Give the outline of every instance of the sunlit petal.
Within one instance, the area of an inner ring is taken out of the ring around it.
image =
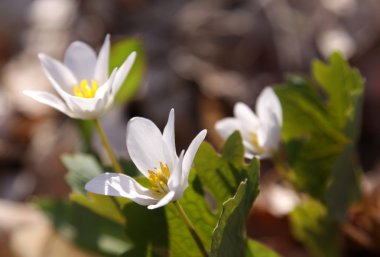
[[[258,118],[254,112],[253,112],[249,106],[244,103],[240,102],[234,105],[234,115],[239,121],[241,125],[242,123],[242,127],[248,127],[252,129],[253,129],[257,128],[260,124],[260,122]]]
[[[76,79],[69,69],[60,62],[50,57],[43,54],[39,54],[38,56],[42,65],[45,74],[55,89],[60,95],[60,96],[64,98],[71,93],[73,86],[78,83]]]
[[[152,192],[148,189],[143,187],[137,182],[132,178],[128,176],[123,174],[111,173],[105,173],[98,176],[90,181],[85,185],[85,189],[90,192],[103,195],[112,196],[119,196],[131,199],[133,201],[141,205],[150,205],[155,204],[159,201],[154,197],[152,196]]]
[[[153,122],[149,120],[144,118],[137,117],[129,120],[127,127],[127,131],[126,142],[129,154],[132,160],[135,164],[138,169],[148,178],[148,170],[153,170],[159,167],[159,163],[167,164],[172,171],[174,165],[171,160],[168,148],[159,129],[157,127]]]
[[[175,197],[173,198],[177,199],[181,197],[184,190],[184,189],[182,186],[183,183],[182,178],[182,169],[183,159],[185,151],[182,151],[178,161],[175,167],[171,173],[170,177],[168,181],[168,186],[170,191],[174,191],[175,193]]]
[[[52,94],[47,92],[33,91],[26,90],[22,92],[28,96],[39,102],[40,102],[54,108],[71,117],[73,117],[73,113],[69,110],[62,100],[56,96]]]
[[[256,106],[256,110],[259,117],[262,122],[267,124],[272,123],[278,124],[281,128],[282,124],[282,110],[280,102],[277,96],[274,91],[271,87],[265,87],[259,96],[257,100]]]
[[[186,187],[187,189],[188,183],[188,178],[189,174],[195,155],[197,152],[200,145],[205,138],[207,133],[207,130],[202,130],[193,140],[189,146],[184,156],[184,158],[182,168],[182,184],[185,190]]]
[[[221,136],[221,137],[225,139],[229,137],[233,132],[237,130],[241,130],[240,121],[235,118],[225,118],[221,120],[217,122],[216,121],[215,128]]]
[[[102,98],[106,97],[111,99],[109,100],[112,100],[111,92],[110,92],[112,89],[112,85],[116,76],[117,72],[117,68],[115,68],[111,74],[110,78],[104,83],[100,86],[95,95],[95,98]]]
[[[175,142],[175,133],[174,128],[175,116],[174,109],[171,109],[170,113],[169,114],[168,120],[163,132],[163,139],[167,145],[171,159],[171,163],[173,163],[177,162],[178,158],[177,156]]]
[[[260,126],[260,121],[256,115],[250,108],[249,106],[241,102],[238,102],[234,107],[234,114],[240,124],[240,131],[243,137],[246,138],[250,138],[252,134],[252,132],[256,132]]]
[[[76,77],[78,81],[83,80],[89,80],[94,78],[95,65],[97,61],[96,54],[92,48],[86,44],[79,41],[71,43],[65,54],[64,63],[73,73]]]
[[[100,84],[102,84],[106,82],[108,78],[109,72],[108,74],[109,65],[110,45],[110,35],[108,34],[105,39],[98,56],[95,68],[94,77],[96,81]]]
[[[171,191],[169,192],[155,204],[151,205],[148,206],[148,209],[155,209],[163,206],[168,204],[169,202],[173,200],[175,193],[174,191]]]

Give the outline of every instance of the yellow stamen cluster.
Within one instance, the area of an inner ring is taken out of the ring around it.
[[[160,167],[155,169],[154,171],[149,170],[148,172],[149,174],[148,178],[150,183],[153,185],[150,189],[154,191],[158,194],[166,194],[169,190],[167,184],[168,180],[170,176],[170,170],[167,164],[164,165],[161,161],[160,163]]]
[[[79,97],[86,98],[93,98],[95,95],[98,88],[98,84],[95,80],[91,80],[91,86],[88,80],[81,80],[80,85],[76,84],[73,89],[74,95]]]
[[[251,143],[255,148],[255,149],[258,154],[262,154],[266,152],[265,151],[262,147],[261,148],[258,141],[258,137],[256,133],[251,133]]]

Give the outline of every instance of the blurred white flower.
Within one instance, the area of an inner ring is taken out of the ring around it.
[[[119,196],[128,198],[141,205],[148,206],[148,209],[153,209],[161,207],[181,197],[188,184],[188,178],[192,163],[196,153],[207,132],[206,129],[200,132],[191,143],[186,152],[183,150],[178,158],[175,146],[174,121],[174,109],[172,109],[169,115],[168,122],[162,133],[153,122],[147,119],[138,117],[130,120],[127,126],[127,136],[126,140],[128,151],[132,160],[138,169],[150,182],[150,187],[145,187],[141,185],[134,179],[127,175],[115,173],[105,173],[93,179],[86,184],[85,189],[93,193],[111,196]]]
[[[337,51],[343,54],[347,59],[353,56],[357,51],[357,45],[354,39],[345,29],[336,27],[336,28],[327,29],[323,31],[318,35],[317,40],[317,46],[320,51],[325,58],[328,58],[332,53]]]
[[[83,119],[95,119],[105,113],[112,105],[116,94],[120,88],[129,72],[136,57],[136,52],[132,52],[119,69],[115,68],[109,77],[108,71],[109,67],[110,41],[110,36],[107,35],[98,56],[92,48],[85,43],[77,41],[72,43],[68,48],[65,54],[64,60],[64,64],[44,54],[39,54],[39,58],[46,76],[60,97],[47,92],[24,90],[25,94],[42,103],[50,106],[64,113],[72,118]]]
[[[278,98],[271,87],[266,87],[260,94],[256,103],[256,115],[246,104],[239,102],[234,107],[234,117],[225,118],[219,121],[215,124],[215,128],[221,136],[225,139],[236,130],[240,131],[245,149],[245,157],[250,158],[256,156],[260,158],[267,158],[277,151],[280,144],[282,123],[282,109]]]

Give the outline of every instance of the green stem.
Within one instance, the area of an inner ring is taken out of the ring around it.
[[[100,138],[105,150],[106,150],[108,156],[111,161],[114,170],[118,173],[122,173],[122,169],[111,147],[103,129],[98,119],[96,119],[95,122],[95,126]],[[113,203],[122,216],[123,216],[122,208],[116,198],[111,196],[111,199]]]
[[[182,219],[185,223],[189,231],[196,243],[198,247],[202,253],[204,257],[208,257],[208,254],[199,236],[196,231],[194,226],[186,214],[182,207],[179,203],[178,201],[173,202],[173,203]]]
[[[120,173],[123,171],[111,147],[103,129],[98,119],[96,119],[95,122],[95,126],[105,150],[106,151],[109,158],[115,171],[115,172]]]

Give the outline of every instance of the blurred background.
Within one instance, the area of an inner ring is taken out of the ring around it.
[[[43,73],[37,57],[40,51],[61,60],[69,43],[76,40],[84,41],[98,50],[108,32],[114,43],[126,37],[133,37],[141,40],[146,56],[145,74],[137,95],[131,102],[115,109],[101,121],[119,155],[127,157],[125,142],[125,129],[128,119],[134,116],[145,116],[163,128],[170,108],[175,107],[177,148],[184,149],[200,128],[208,128],[208,141],[219,148],[223,143],[214,130],[213,125],[218,119],[231,115],[234,103],[242,101],[254,107],[256,97],[265,86],[282,82],[287,73],[309,73],[311,61],[316,58],[324,59],[332,52],[338,50],[359,69],[366,81],[362,132],[357,156],[365,170],[363,189],[375,205],[375,215],[380,219],[380,113],[380,0],[322,0],[308,1],[286,0],[112,0],[0,0],[0,246],[0,257],[89,256],[80,250],[72,248],[69,243],[55,235],[45,218],[28,203],[34,196],[67,197],[69,189],[64,179],[66,171],[61,162],[60,155],[77,150],[80,136],[75,122],[54,110],[23,95],[21,91],[26,89],[52,91],[51,87]],[[292,193],[268,186],[274,177],[271,164],[263,162],[262,194],[248,222],[250,236],[267,244],[287,256],[308,256],[290,235],[286,215],[293,203]],[[355,256],[370,256],[365,251],[357,250]],[[100,149],[98,139],[94,137],[94,147]]]

